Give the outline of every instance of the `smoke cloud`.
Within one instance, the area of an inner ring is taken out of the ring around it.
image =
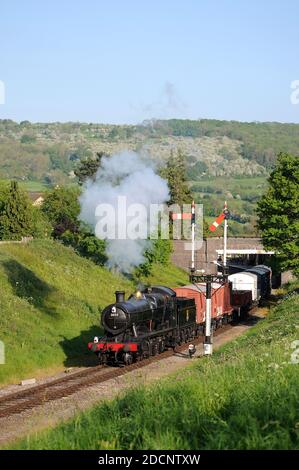
[[[180,115],[185,114],[188,109],[188,105],[182,100],[178,91],[173,83],[167,80],[163,85],[157,97],[152,102],[146,103],[142,103],[138,105],[132,107],[142,116],[141,118],[142,120],[153,119],[166,119]]]
[[[104,238],[99,228],[99,205],[106,204],[114,210],[107,210],[105,216],[106,225],[115,232],[116,239],[106,236],[106,252],[108,259],[107,264],[109,268],[115,268],[124,273],[128,273],[145,260],[144,255],[145,250],[150,247],[151,240],[139,238],[134,239],[128,237],[127,233],[130,217],[125,214],[125,207],[120,207],[119,201],[125,202],[126,207],[133,207],[132,203],[142,205],[143,209],[138,215],[139,226],[141,232],[146,227],[145,238],[154,227],[149,227],[150,204],[162,204],[167,202],[169,197],[168,183],[155,173],[154,168],[149,162],[145,162],[140,155],[134,152],[125,151],[109,157],[102,157],[101,166],[96,175],[95,181],[88,180],[80,197],[81,210],[80,219],[91,226],[97,238]]]

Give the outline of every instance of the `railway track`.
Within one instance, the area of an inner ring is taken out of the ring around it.
[[[0,397],[0,420],[36,407],[44,404],[48,402],[57,400],[74,394],[80,390],[121,376],[137,369],[140,369],[148,365],[179,353],[186,351],[188,342],[179,346],[174,350],[168,350],[160,354],[124,367],[110,367],[99,365],[82,371],[76,372],[69,376],[60,378],[46,383],[31,387],[25,390],[19,391]],[[233,327],[229,324],[215,331],[214,335],[217,336]],[[196,346],[203,342],[203,335],[192,341]]]
[[[171,349],[159,354],[124,367],[110,367],[99,365],[79,371],[65,377],[63,377],[19,391],[4,395],[0,399],[0,420],[34,408],[49,402],[57,400],[74,394],[82,389],[114,379],[137,369],[140,369],[148,365],[162,360],[187,350],[189,341],[173,349]],[[258,308],[254,308],[251,313],[244,323],[250,326],[254,325],[258,319],[254,314],[258,311]],[[233,324],[227,324],[219,328],[214,333],[215,337],[233,328]],[[191,341],[197,346],[203,343],[203,336],[200,336]]]

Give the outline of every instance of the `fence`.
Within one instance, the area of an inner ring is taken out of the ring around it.
[[[21,240],[2,240],[1,239],[0,244],[25,244],[33,240],[33,237],[22,237]]]

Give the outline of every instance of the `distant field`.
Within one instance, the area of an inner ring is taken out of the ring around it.
[[[205,176],[207,177],[202,177],[200,181],[197,182],[201,185],[205,185],[209,182],[215,184],[213,183],[222,184],[222,186],[224,181],[226,186],[226,183],[231,184],[237,189],[239,188],[243,189],[252,188],[253,184],[257,186],[264,183],[266,179],[264,176],[244,176],[240,177],[236,176],[232,177],[212,177]]]
[[[78,414],[76,418],[51,430],[31,436],[15,445],[15,449],[175,449],[198,450],[219,449],[299,449],[299,368],[293,346],[298,339],[298,324],[299,295],[293,290],[277,307],[272,309],[267,318],[261,321],[244,335],[220,348],[212,357],[195,360],[186,370],[161,381],[148,388],[137,388],[110,402],[98,405],[90,411]]]
[[[267,186],[267,177],[265,176],[232,177],[227,177],[202,177],[198,180],[190,183],[193,185],[193,191],[207,193],[216,193],[217,191],[223,194],[230,192],[235,197],[239,194],[243,200],[260,197],[263,193]]]
[[[18,181],[19,186],[24,190],[30,192],[43,192],[52,187],[51,185],[47,185],[43,183],[36,181]],[[2,180],[4,179],[0,180],[0,185],[5,186],[10,184],[10,180]]]

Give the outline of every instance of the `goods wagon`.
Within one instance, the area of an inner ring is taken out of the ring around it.
[[[235,291],[250,291],[252,296],[252,301],[257,303],[260,298],[260,290],[258,287],[258,277],[256,273],[246,271],[236,273],[228,276],[229,281],[232,283],[232,289]]]
[[[212,318],[217,320],[223,316],[227,316],[231,315],[233,309],[230,302],[231,298],[230,288],[228,284],[221,285],[214,283],[212,285]],[[196,310],[197,314],[196,320],[198,324],[202,324],[205,320],[205,309],[206,301],[205,303],[206,284],[200,283],[195,285],[191,285],[175,288],[174,290],[178,296],[190,298],[194,298],[196,306]]]
[[[271,293],[271,276],[272,272],[271,269],[266,266],[262,265],[258,265],[246,270],[246,272],[256,274],[257,276],[257,283],[258,289],[260,292],[260,298],[263,299],[268,298]]]
[[[248,312],[252,305],[252,291],[248,290],[232,290],[231,297],[231,301],[234,311],[237,315],[237,317],[239,317]]]

